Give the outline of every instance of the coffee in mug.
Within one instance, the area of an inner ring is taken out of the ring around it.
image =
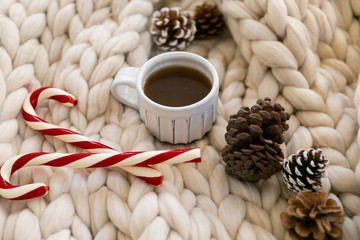
[[[175,65],[162,68],[151,74],[146,80],[144,86],[144,92],[146,96],[155,102],[166,106],[175,107],[187,106],[195,103],[204,98],[210,91],[212,87],[212,83],[205,74],[193,68],[182,66],[177,66]]]

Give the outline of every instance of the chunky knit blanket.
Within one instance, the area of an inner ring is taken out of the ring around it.
[[[109,0],[96,1],[92,0],[0,0],[0,164],[16,154],[42,151],[75,153],[81,150],[57,140],[34,131],[25,124],[21,114],[22,104],[30,92],[42,86],[55,86],[75,95],[79,101],[75,107],[67,108],[52,100],[42,102],[36,110],[39,116],[49,122],[78,132],[121,151],[167,149],[183,147],[201,147],[202,162],[172,166],[164,164],[157,167],[165,176],[162,186],[154,187],[118,169],[78,169],[42,167],[23,168],[10,179],[13,184],[42,182],[51,187],[48,196],[26,201],[11,201],[0,198],[0,239],[80,239],[290,239],[278,216],[286,210],[288,198],[295,196],[286,188],[279,173],[255,184],[236,180],[226,175],[220,153],[225,144],[224,134],[229,116],[243,106],[252,106],[258,98],[268,97],[282,104],[291,115],[282,148],[285,157],[300,149],[321,148],[329,161],[328,177],[323,179],[323,190],[336,200],[344,213],[343,239],[360,239],[360,140],[358,135],[360,116],[360,89],[358,85],[360,68],[360,0],[219,0],[215,1],[225,18],[228,30],[217,39],[196,41],[185,50],[204,56],[215,66],[219,75],[220,89],[217,120],[212,129],[204,138],[187,145],[172,145],[159,142],[150,135],[136,110],[121,104],[110,95],[110,87],[117,70],[127,66],[140,66],[153,55],[159,53],[153,45],[148,26],[152,12],[162,6],[178,6],[190,11],[203,1]]]

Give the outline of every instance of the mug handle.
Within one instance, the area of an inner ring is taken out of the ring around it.
[[[138,100],[138,95],[136,89],[136,81],[138,73],[140,69],[138,68],[131,67],[127,67],[119,70],[116,75],[114,80],[111,86],[111,92],[114,97],[119,101],[124,104],[134,108],[138,110],[139,109]]]

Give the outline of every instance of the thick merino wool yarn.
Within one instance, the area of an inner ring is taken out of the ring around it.
[[[360,86],[359,82],[360,64],[360,0],[312,0],[308,1],[288,0],[208,0],[209,4],[216,5],[223,15],[228,31],[210,40],[195,40],[183,50],[195,53],[209,60],[216,69],[219,77],[218,115],[211,131],[202,139],[188,145],[201,148],[203,162],[199,163],[155,166],[165,175],[162,186],[153,187],[117,168],[101,169],[83,169],[55,168],[44,166],[23,169],[12,176],[11,183],[17,185],[42,182],[51,188],[47,196],[27,201],[10,201],[0,198],[0,239],[179,239],[289,239],[288,232],[281,224],[280,213],[285,212],[294,193],[286,187],[280,173],[254,183],[241,181],[227,175],[221,153],[227,144],[224,137],[229,119],[242,106],[253,106],[257,99],[271,98],[273,103],[280,103],[291,116],[286,122],[290,128],[283,133],[284,142],[280,146],[284,159],[302,149],[320,149],[329,161],[327,178],[322,178],[322,190],[335,200],[345,214],[341,227],[343,239],[359,239],[360,162],[359,129]],[[140,67],[151,57],[161,51],[153,43],[153,37],[149,30],[153,13],[162,7],[178,7],[194,16],[195,7],[203,4],[204,0],[106,0],[102,1],[88,0],[0,0],[0,164],[18,154],[40,152],[78,153],[80,149],[34,131],[25,125],[21,112],[22,104],[30,93],[39,87],[52,86],[62,89],[74,95],[78,101],[76,106],[69,108],[50,100],[43,100],[36,110],[39,117],[51,123],[77,132],[122,152],[133,151],[163,150],[184,147],[166,144],[155,140],[141,120],[138,112],[119,103],[110,93],[110,87],[118,70],[125,67]]]

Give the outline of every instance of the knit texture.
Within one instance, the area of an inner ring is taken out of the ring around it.
[[[343,239],[358,239],[360,226],[360,147],[358,110],[360,103],[359,73],[360,69],[360,2],[356,0],[311,0],[307,1],[289,0],[228,0],[208,1],[217,4],[224,17],[229,31],[211,40],[194,42],[185,49],[207,58],[217,70],[220,82],[217,120],[212,129],[204,138],[185,146],[164,144],[154,139],[141,121],[137,111],[118,103],[110,93],[110,86],[117,71],[125,66],[139,67],[156,52],[149,31],[149,21],[154,11],[163,6],[178,7],[191,12],[204,1],[196,0],[169,1],[143,0],[106,0],[102,1],[84,0],[71,1],[59,0],[1,0],[0,8],[0,164],[17,154],[42,151],[76,153],[82,150],[31,130],[23,121],[20,110],[25,99],[31,91],[41,86],[56,86],[76,96],[79,103],[71,109],[51,100],[41,102],[36,111],[39,116],[48,122],[76,131],[120,151],[138,151],[187,147],[201,147],[203,162],[172,166],[162,165],[157,168],[164,174],[164,183],[158,187],[151,186],[119,169],[78,169],[42,167],[25,168],[14,174],[10,181],[14,184],[43,182],[50,186],[50,193],[44,198],[16,202],[0,199],[0,239],[242,239],[290,239],[280,220],[280,214],[286,211],[288,198],[295,196],[283,182],[281,173],[255,183],[239,181],[226,175],[220,154],[226,143],[224,136],[229,117],[241,107],[254,105],[257,99],[268,97],[282,105],[291,114],[281,147],[285,158],[300,149],[321,148],[329,161],[328,177],[322,179],[322,190],[338,203],[344,214]]]

